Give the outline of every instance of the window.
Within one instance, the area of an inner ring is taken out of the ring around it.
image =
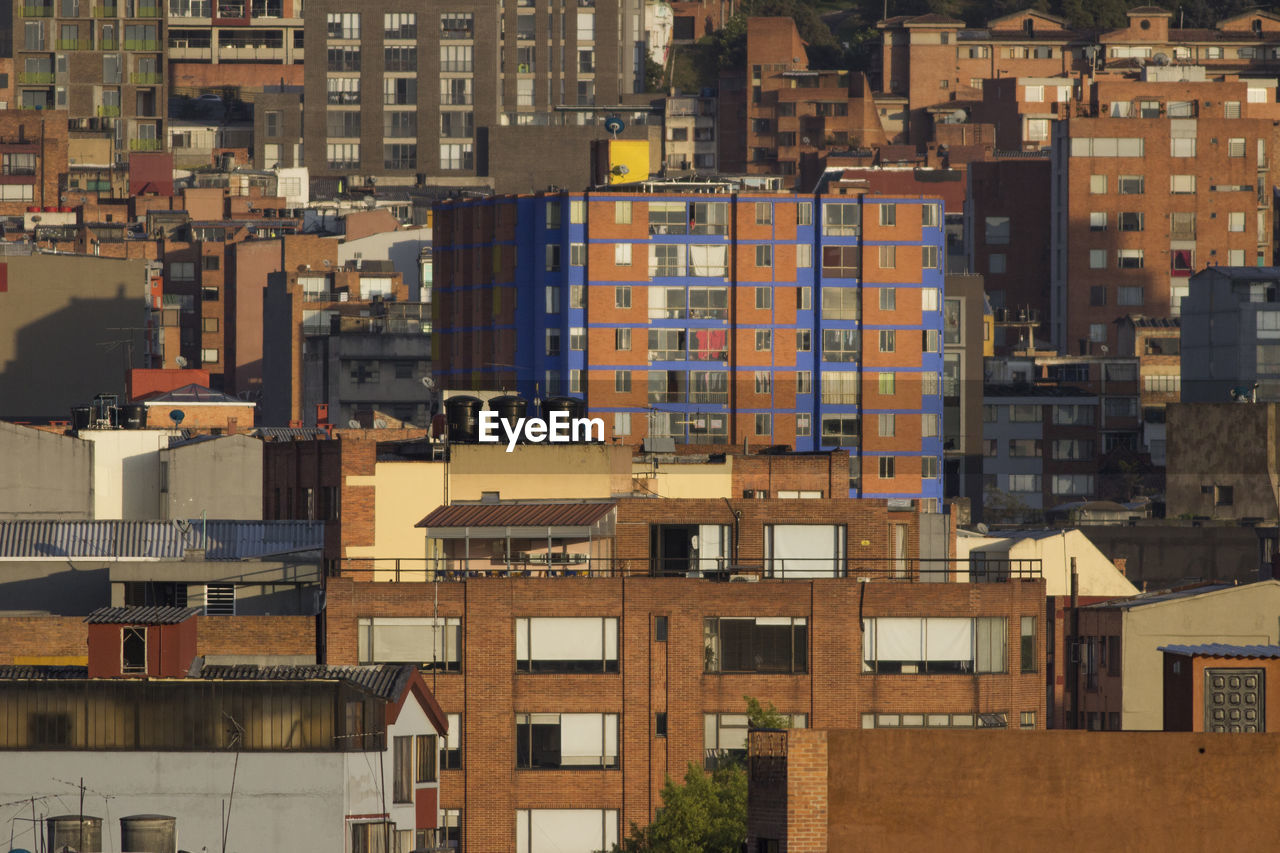
[[[516,671],[523,673],[618,673],[618,624],[616,618],[568,618],[522,618],[516,620]]]
[[[1041,491],[1041,475],[1035,474],[1010,474],[1008,477],[1008,491],[1016,493],[1037,493]]]
[[[351,823],[351,853],[386,853],[387,848],[386,839],[396,837],[395,824],[385,821],[375,821],[369,822]]]
[[[1096,406],[1079,404],[1061,404],[1053,406],[1053,424],[1058,425],[1093,425],[1095,421],[1095,414]]]
[[[632,203],[629,201],[616,201],[614,204],[614,214],[615,224],[632,224]]]
[[[569,337],[571,351],[581,351],[585,350],[586,336],[586,331],[584,327],[571,327]]]
[[[701,245],[696,244],[688,246],[689,256],[689,271],[691,275],[701,277],[723,277],[727,275],[728,253],[726,245]]]
[[[1118,217],[1119,223],[1119,230],[1123,232],[1139,232],[1143,231],[1143,224],[1144,220],[1142,212],[1121,212]]]
[[[887,373],[883,372],[878,374],[878,393],[885,396],[893,396],[896,392],[896,377],[894,373]]]
[[[811,435],[811,415],[804,413],[796,414],[796,437],[807,437]]]
[[[691,233],[698,235],[726,235],[728,230],[728,202],[696,202],[692,204]]]
[[[772,266],[772,245],[759,245],[755,246],[755,266],[758,268],[766,268]]]
[[[654,618],[654,642],[663,643],[667,642],[668,634],[668,617],[664,615],[656,615]]]
[[[812,289],[808,286],[801,286],[797,288],[797,304],[796,306],[798,311],[804,311],[811,310],[812,306]]]
[[[796,394],[812,394],[812,371],[796,371]]]
[[[1140,249],[1121,249],[1117,251],[1117,257],[1118,267],[1122,269],[1141,269],[1144,264],[1144,250]]]
[[[755,349],[758,353],[771,350],[771,331],[767,330],[756,330],[754,335],[755,339]]]
[[[1170,175],[1170,192],[1174,194],[1193,194],[1196,190],[1196,175],[1175,175]]]
[[[624,309],[628,309],[632,307],[632,297],[631,286],[627,285],[615,286],[615,308]]]
[[[1094,455],[1094,441],[1085,439],[1059,439],[1053,441],[1051,453],[1052,457],[1055,461],[1075,461],[1092,459]]]
[[[615,392],[620,393],[629,393],[632,389],[632,376],[631,371],[614,371],[615,383]]]
[[[549,272],[555,272],[561,270],[561,246],[553,244],[549,244],[545,246],[545,269]]]
[[[1119,194],[1143,194],[1145,187],[1145,180],[1144,176],[1119,176],[1117,186]]]
[[[194,281],[194,275],[195,267],[193,262],[171,262],[169,265],[169,271],[170,279],[174,281]]]
[[[416,13],[388,13],[384,16],[384,39],[392,40],[396,39],[411,40],[417,38],[416,23]]]
[[[879,304],[880,310],[891,311],[896,309],[896,290],[888,287],[883,287],[879,289]]]
[[[1244,232],[1245,228],[1245,214],[1242,212],[1229,212],[1228,217],[1228,232]]]
[[[1021,625],[1020,646],[1020,666],[1023,673],[1037,672],[1036,625],[1036,616],[1022,616],[1020,620]],[[1034,725],[1034,716],[1031,723]]]
[[[923,204],[921,207],[922,227],[939,227],[941,219],[940,212],[941,206],[936,204]]]
[[[147,673],[147,644],[145,627],[126,627],[121,629],[121,672],[143,674]]]
[[[655,712],[655,720],[654,733],[655,737],[667,737],[668,722],[667,719],[667,712]]]
[[[560,297],[561,291],[560,287],[552,285],[545,288],[545,305],[546,313],[558,313],[560,310]]]
[[[440,16],[441,24],[441,39],[472,39],[474,34],[473,17],[471,13],[445,13]]]
[[[378,617],[358,619],[357,653],[359,664],[388,663],[411,663],[427,670],[460,672],[461,620],[456,618]]]
[[[771,225],[773,218],[773,204],[766,202],[757,202],[755,205],[755,225]]]
[[[550,357],[558,357],[561,353],[561,337],[559,329],[545,329],[546,343],[546,355]]]
[[[627,412],[614,412],[614,434],[618,436],[627,436],[631,434],[631,413]]]
[[[881,330],[879,333],[879,351],[882,353],[891,353],[896,351],[896,330]]]
[[[879,479],[893,479],[895,475],[895,458],[891,456],[883,456],[878,459],[879,464],[878,469],[878,475]]]
[[[947,674],[998,673],[1006,671],[1007,619],[999,617],[956,618],[872,618],[866,620],[866,629],[863,635],[863,672],[883,674]]]
[[[989,245],[1001,245],[1010,243],[1010,217],[1004,216],[987,216],[985,220],[985,242]]]
[[[921,261],[922,269],[941,269],[941,256],[938,246],[926,245],[921,248]]]
[[[1015,404],[1010,406],[1010,422],[1017,423],[1038,423],[1042,421],[1042,406],[1031,404]]]
[[[827,416],[822,418],[821,425],[821,441],[823,445],[850,446],[858,446],[860,436],[860,423],[856,416],[845,415],[843,416]],[[827,386],[827,375],[823,374],[823,381],[824,393]]]
[[[327,30],[326,34],[329,39],[340,39],[359,40],[361,36],[361,22],[359,13],[328,13],[326,22]]]
[[[704,670],[709,673],[785,673],[800,674],[808,672],[808,639],[807,620],[803,618],[781,617],[759,617],[755,618],[708,618],[704,620]]]
[[[1016,458],[1038,458],[1042,456],[1042,442],[1038,439],[1010,439],[1009,444],[1009,456]]]
[[[1105,194],[1107,191],[1107,176],[1103,175],[1090,175],[1090,194]]]
[[[1051,480],[1051,491],[1054,495],[1065,496],[1082,496],[1089,495],[1093,490],[1094,480],[1093,475],[1083,474],[1053,474]]]
[[[772,434],[771,421],[771,415],[767,413],[757,413],[754,417],[754,434],[757,436],[768,436]]]
[[[618,243],[614,245],[614,251],[615,257],[614,262],[615,266],[630,266],[632,262],[632,244],[628,243]]]
[[[1230,138],[1228,141],[1228,156],[1232,158],[1243,158],[1245,155],[1245,138]]]
[[[824,277],[853,278],[858,277],[860,270],[860,248],[853,246],[823,246],[822,251],[822,273]]]
[[[796,212],[796,224],[799,226],[810,226],[812,223],[812,204],[807,202],[797,203]]]
[[[857,362],[860,352],[860,331],[850,329],[824,329],[823,334],[823,360],[830,362]]]
[[[797,330],[796,335],[796,348],[797,352],[810,352],[812,348],[811,343],[811,330]]]
[[[772,389],[772,374],[768,371],[754,371],[753,381],[754,379],[754,393],[759,394],[770,394]]]
[[[1171,144],[1171,156],[1176,157],[1196,157],[1196,139],[1193,137],[1175,137],[1170,140]]]
[[[879,216],[879,224],[882,226],[896,226],[896,204],[882,202],[878,204]]]
[[[411,803],[413,786],[413,761],[414,753],[412,736],[398,736],[393,738],[392,750],[393,754],[393,803]],[[432,762],[434,765],[434,743],[431,753]]]
[[[896,246],[890,245],[882,245],[878,247],[879,265],[880,269],[887,269],[896,268]]]
[[[650,244],[649,267],[648,271],[649,275],[655,277],[684,276],[684,246],[674,245]]]
[[[1194,212],[1172,212],[1170,216],[1170,238],[1177,240],[1194,240],[1196,236],[1196,216]]]
[[[827,236],[857,236],[860,232],[860,206],[855,203],[828,203],[823,205],[823,234]]]
[[[570,243],[570,266],[579,267],[585,266],[586,258],[586,249],[585,244],[579,243]]]
[[[517,713],[516,718],[516,769],[568,769],[577,768],[618,769],[618,714],[575,714]]]
[[[895,415],[891,413],[882,413],[877,415],[878,421],[878,435],[881,437],[893,437],[895,434]]]
[[[683,202],[650,202],[648,208],[650,234],[671,235],[682,235],[687,233],[689,223],[686,206]]]
[[[630,351],[632,344],[632,330],[628,328],[615,329],[615,351]]]

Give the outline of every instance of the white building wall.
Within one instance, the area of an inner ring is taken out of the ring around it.
[[[79,433],[80,438],[93,443],[92,481],[93,517],[97,520],[152,520],[161,519],[159,450],[168,446],[170,438],[180,433],[170,430],[84,430]]]

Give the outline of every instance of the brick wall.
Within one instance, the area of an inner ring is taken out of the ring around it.
[[[81,617],[36,616],[32,617],[0,617],[0,664],[31,663],[34,659],[61,658],[76,658],[76,661],[58,661],[62,663],[85,663],[87,659],[87,626]]]
[[[325,632],[328,664],[357,664],[357,620],[362,617],[447,617],[462,619],[462,665],[457,673],[425,673],[425,679],[446,712],[462,713],[463,770],[442,772],[441,807],[462,809],[468,849],[491,850],[510,848],[516,808],[619,808],[622,828],[651,821],[665,776],[681,777],[688,764],[704,762],[704,713],[745,713],[744,695],[774,703],[782,713],[807,714],[810,728],[858,727],[864,713],[1008,713],[1014,727],[1020,711],[1035,711],[1038,727],[1045,725],[1044,642],[1038,641],[1036,673],[1021,674],[1018,652],[1019,616],[1040,614],[1045,604],[1042,581],[983,584],[860,583],[846,579],[731,584],[681,578],[487,578],[458,583],[363,583],[344,578],[329,578]],[[859,616],[1005,616],[1009,622],[1007,675],[862,675]],[[514,657],[514,619],[532,616],[589,616],[619,618],[619,674],[516,675]],[[515,771],[514,713],[619,713],[621,770]],[[799,674],[704,673],[704,619],[730,617],[805,617],[809,626],[808,672]],[[654,641],[654,616],[668,617],[668,642]],[[668,713],[668,736],[654,736],[654,713]]]
[[[302,615],[248,615],[244,616],[199,616],[197,626],[197,655],[253,655],[262,654],[285,655],[316,655],[316,617]]]

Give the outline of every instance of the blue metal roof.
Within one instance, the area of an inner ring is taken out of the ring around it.
[[[1159,647],[1158,651],[1189,656],[1205,656],[1229,658],[1260,658],[1269,659],[1280,658],[1280,645],[1236,645],[1216,643],[1190,645],[1170,645]]]
[[[324,523],[319,521],[193,520],[188,521],[18,521],[0,522],[0,560],[52,558],[182,559],[187,549],[204,549],[209,560],[241,560],[323,549]]]

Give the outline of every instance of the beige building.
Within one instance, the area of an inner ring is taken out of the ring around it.
[[[1199,517],[1230,520],[1249,518],[1276,520],[1280,514],[1280,403],[1225,403],[1177,403],[1166,406],[1167,431],[1166,512],[1168,517]]]
[[[1159,648],[1166,645],[1218,643],[1238,645],[1267,645],[1280,641],[1280,581],[1270,580],[1238,586],[1213,585],[1148,594],[1085,606],[1079,611],[1079,632],[1074,638],[1080,663],[1076,670],[1076,727],[1097,730],[1137,730],[1160,731],[1164,729],[1163,656]]]
[[[957,531],[956,559],[998,563],[1035,560],[1041,563],[1047,596],[1069,596],[1071,591],[1071,567],[1074,559],[1079,581],[1078,595],[1098,597],[1124,597],[1136,595],[1139,591],[1112,562],[1079,529],[1012,531],[1006,536],[982,536],[965,531]]]

